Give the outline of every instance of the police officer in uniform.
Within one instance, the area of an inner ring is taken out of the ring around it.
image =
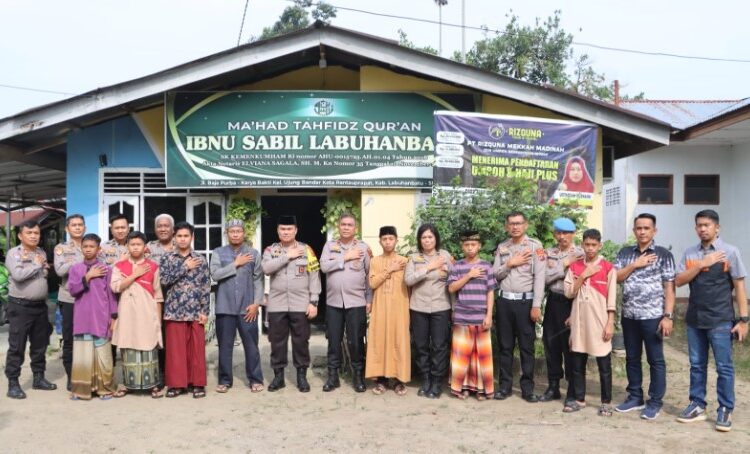
[[[71,376],[73,345],[73,335],[74,299],[67,289],[69,269],[75,264],[83,261],[83,255],[81,249],[81,241],[86,229],[84,217],[79,214],[73,214],[66,219],[66,230],[69,240],[57,245],[54,250],[54,257],[53,261],[56,274],[61,278],[58,294],[58,300],[62,316],[62,333],[63,337],[62,358],[63,364],[67,377],[67,390],[71,390]]]
[[[328,339],[328,378],[323,388],[323,392],[329,392],[340,386],[339,373],[342,357],[342,342],[346,330],[347,346],[353,371],[353,386],[356,392],[364,392],[366,388],[364,377],[365,348],[364,339],[366,332],[367,313],[372,301],[372,294],[368,280],[370,261],[372,254],[368,245],[354,237],[357,230],[356,219],[350,214],[343,214],[338,221],[339,239],[327,242],[321,255],[321,269],[327,276],[326,317],[326,335]]]
[[[321,287],[318,259],[309,245],[296,241],[297,223],[295,216],[284,215],[279,217],[277,227],[279,241],[264,249],[261,265],[264,273],[270,276],[270,286],[266,308],[268,324],[268,335],[271,346],[271,366],[274,372],[274,378],[267,390],[273,392],[285,387],[284,369],[287,365],[287,348],[289,336],[291,331],[293,360],[297,373],[297,386],[300,392],[310,392],[310,386],[305,375],[310,364],[309,340],[311,331],[310,322],[317,314],[317,308]]]
[[[566,401],[575,398],[572,382],[572,358],[569,346],[570,330],[564,323],[570,316],[573,301],[564,296],[564,280],[568,267],[574,262],[583,257],[584,253],[582,249],[573,242],[576,229],[574,222],[567,218],[561,217],[553,221],[554,236],[558,244],[546,250],[546,274],[547,296],[543,324],[543,339],[547,367],[548,387],[539,400],[543,402],[560,399],[559,381],[565,376],[568,385]]]
[[[128,218],[122,214],[117,214],[110,219],[110,230],[112,239],[102,244],[98,258],[109,266],[113,266],[117,262],[124,258],[128,254],[127,245],[127,237],[130,231],[129,222]]]
[[[26,348],[26,339],[29,338],[31,367],[33,374],[32,389],[47,390],[55,390],[57,386],[45,379],[46,360],[45,355],[53,325],[49,321],[46,301],[48,291],[47,278],[49,267],[45,252],[38,246],[41,235],[40,225],[35,221],[26,221],[20,225],[18,235],[21,245],[10,249],[6,259],[6,266],[9,272],[9,298],[8,317],[10,322],[5,372],[8,379],[8,397],[23,400],[26,396],[19,383],[19,378]]]
[[[500,244],[496,250],[493,269],[498,285],[498,299],[496,303],[497,335],[500,346],[499,364],[500,374],[498,391],[493,395],[495,400],[505,400],[511,393],[513,351],[517,341],[519,346],[521,365],[521,374],[520,385],[523,399],[530,403],[538,402],[539,398],[534,393],[534,356],[535,324],[541,317],[541,311],[545,282],[545,252],[540,242],[527,236],[528,221],[524,213],[512,212],[506,216],[505,228],[510,238]]]

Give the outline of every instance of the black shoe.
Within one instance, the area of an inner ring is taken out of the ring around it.
[[[494,393],[493,398],[495,400],[504,400],[508,398],[511,394],[510,390],[507,392],[500,390]]]
[[[26,394],[22,389],[19,383],[18,378],[8,378],[8,388],[7,397],[15,399],[26,399]]]
[[[68,392],[72,391],[72,385],[70,380],[68,379],[67,381],[66,388]]]
[[[441,381],[442,381],[440,377],[432,377],[430,389],[426,396],[431,399],[439,399],[442,393]]]
[[[327,379],[323,387],[323,392],[330,392],[335,389],[340,387],[340,382],[338,370],[337,368],[328,368],[328,374]]]
[[[268,387],[268,392],[274,392],[285,387],[284,370],[283,368],[274,369],[274,378]]]
[[[306,376],[307,368],[305,367],[301,367],[297,369],[297,386],[300,392],[306,393],[310,391],[310,386],[307,380]]]
[[[523,395],[522,398],[524,400],[529,403],[536,403],[540,401],[539,396],[536,396],[538,395],[532,393],[532,394]]]
[[[38,390],[44,390],[48,391],[57,389],[57,385],[50,382],[45,378],[43,373],[35,373],[33,379],[32,388]]]
[[[423,379],[422,384],[418,391],[417,395],[423,397],[428,395],[426,394],[429,394],[431,387],[431,377],[429,374],[425,374],[424,376],[423,374]]]
[[[555,380],[550,380],[548,387],[545,391],[543,395],[539,396],[539,402],[547,402],[561,399],[561,395],[559,389],[559,382]]]
[[[364,372],[361,370],[353,370],[353,387],[356,392],[361,393],[366,391],[366,385],[364,379]]]

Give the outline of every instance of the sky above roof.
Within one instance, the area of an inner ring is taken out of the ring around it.
[[[112,0],[84,1],[31,0],[24,2],[4,2],[0,10],[0,60],[4,63],[0,76],[0,118],[38,105],[64,99],[66,95],[2,87],[11,86],[76,94],[139,77],[233,47],[237,44],[245,0],[204,1],[134,0],[126,4]],[[563,28],[573,33],[575,42],[631,49],[707,57],[750,60],[746,45],[746,18],[750,12],[750,4],[734,0],[715,0],[708,9],[705,3],[692,0],[661,0],[657,2],[641,0],[538,0],[522,4],[491,0],[466,0],[466,25],[503,29],[511,6],[522,23],[532,23],[536,17],[546,17],[561,8]],[[649,99],[743,99],[750,94],[745,82],[750,70],[750,63],[732,63],[623,53],[576,45],[574,52],[590,54],[597,71],[604,72],[608,79],[620,79],[624,93],[635,94],[643,91]],[[397,40],[400,28],[417,44],[438,47],[439,29],[437,25],[340,10],[334,25]],[[438,20],[438,7],[430,0],[364,2],[360,0],[331,0],[334,5],[388,14]],[[260,34],[263,27],[272,24],[290,2],[285,0],[249,1],[241,43]],[[442,26],[443,55],[447,57],[461,48],[461,33],[458,27]],[[443,22],[457,24],[461,23],[461,0],[450,0],[443,10]],[[483,35],[481,31],[466,30],[467,48]],[[720,22],[706,23],[712,15]]]

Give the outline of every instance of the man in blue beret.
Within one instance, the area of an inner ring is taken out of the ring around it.
[[[572,384],[572,358],[569,346],[570,329],[565,326],[565,321],[570,317],[572,304],[572,300],[565,297],[564,292],[564,280],[568,267],[573,263],[583,257],[583,250],[574,244],[574,239],[576,227],[572,219],[561,217],[553,221],[554,236],[558,245],[546,250],[547,262],[545,283],[547,294],[543,323],[543,342],[547,367],[548,387],[539,400],[544,402],[561,399],[559,383],[564,376],[568,384],[566,400],[575,400]]]

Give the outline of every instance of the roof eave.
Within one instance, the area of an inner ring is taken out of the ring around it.
[[[661,122],[644,118],[602,103],[499,75],[470,66],[403,47],[393,42],[334,27],[315,27],[257,43],[248,44],[147,76],[87,93],[39,108],[34,109],[0,120],[0,141],[35,130],[59,124],[87,115],[125,105],[194,83],[320,45],[328,46],[451,83],[536,106],[636,136],[658,144],[669,144],[671,128]]]

